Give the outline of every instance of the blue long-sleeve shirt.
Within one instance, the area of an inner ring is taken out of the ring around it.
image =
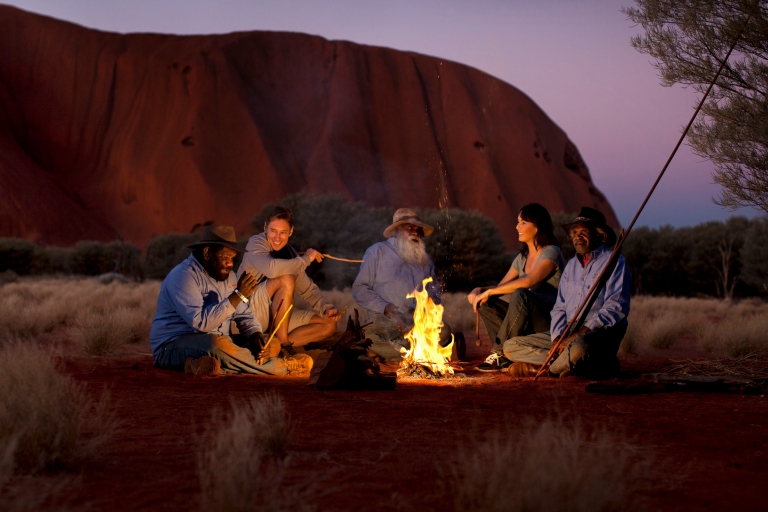
[[[231,335],[231,321],[235,321],[241,334],[248,336],[256,332],[262,332],[262,327],[247,304],[240,302],[236,308],[231,305],[229,297],[237,286],[237,279],[234,272],[230,272],[226,281],[218,281],[210,276],[194,256],[190,256],[174,268],[163,281],[158,299],[157,308],[150,334],[150,344],[154,355],[165,344],[187,334],[207,333],[225,336]]]
[[[386,241],[377,243],[367,249],[363,257],[364,261],[361,266],[352,288],[353,296],[356,303],[368,310],[368,317],[372,313],[383,313],[388,303],[392,304],[404,313],[410,309],[415,308],[415,299],[406,299],[406,295],[416,290],[421,290],[424,278],[432,276],[434,281],[429,284],[427,289],[431,297],[439,303],[440,291],[435,272],[434,265],[430,260],[428,265],[407,264],[400,257],[395,245],[396,238],[392,237]]]
[[[588,262],[584,267],[577,256],[571,259],[563,272],[559,286],[557,300],[551,314],[551,334],[553,339],[562,334],[568,323],[576,313],[581,303],[609,260],[612,252],[606,246],[602,245],[592,252]],[[631,274],[627,268],[624,257],[619,255],[616,267],[603,288],[599,293],[583,324],[592,330],[622,323],[626,324],[630,306]]]

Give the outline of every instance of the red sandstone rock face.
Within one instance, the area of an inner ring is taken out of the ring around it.
[[[583,204],[601,209],[613,225],[619,225],[605,197],[595,188],[575,146],[533,101],[514,87],[473,68],[432,57],[294,33],[253,32],[208,36],[104,33],[0,5],[0,188],[0,236],[17,236],[54,244],[70,244],[82,239],[110,240],[120,236],[141,246],[158,234],[188,231],[194,224],[209,221],[234,225],[239,235],[248,232],[248,220],[262,205],[292,192],[337,193],[376,205],[474,208],[495,220],[510,245],[516,241],[515,220],[518,208],[531,201],[540,202],[552,211],[577,211]]]

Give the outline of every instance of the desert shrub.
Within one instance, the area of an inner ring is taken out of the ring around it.
[[[15,313],[0,315],[0,333],[11,337],[32,338],[60,327],[74,324],[76,316],[91,312],[95,315],[102,315],[103,323],[110,323],[110,319],[103,316],[106,310],[130,309],[135,311],[118,319],[118,323],[122,325],[133,323],[140,334],[139,340],[145,339],[154,314],[160,283],[153,281],[125,284],[116,282],[106,285],[101,284],[94,279],[68,277],[22,280],[4,285],[0,294],[0,310]]]
[[[105,391],[97,401],[92,400],[82,385],[60,371],[50,352],[30,343],[6,342],[0,349],[0,446],[7,446],[15,441],[13,461],[16,468],[21,471],[32,472],[55,467],[75,468],[84,460],[96,454],[96,450],[111,436],[116,424],[110,406],[109,394]]]
[[[475,211],[466,212],[454,208],[441,210],[431,209],[421,209],[420,214],[423,221],[435,227],[434,233],[425,239],[427,250],[433,260],[442,288],[447,291],[469,291],[478,286],[486,286],[497,283],[505,274],[512,262],[513,254],[509,252],[498,229],[492,220]]]
[[[197,469],[201,487],[201,505],[204,510],[243,511],[256,509],[277,511],[288,510],[313,510],[317,508],[300,488],[284,485],[284,479],[288,461],[269,456],[284,454],[289,439],[290,427],[282,397],[273,393],[251,398],[245,403],[232,402],[230,412],[216,411],[199,442]]]
[[[93,276],[111,272],[115,272],[131,276],[139,276],[141,269],[140,251],[134,246],[125,242],[115,241],[105,244],[94,241],[80,241],[72,248],[69,256],[68,265],[70,271],[75,274]]]
[[[72,332],[73,339],[81,345],[86,353],[93,355],[110,355],[115,353],[122,345],[142,341],[148,341],[152,318],[147,316],[143,310],[122,307],[102,311],[94,310],[87,310],[82,312],[76,317]]]
[[[599,429],[589,433],[578,425],[572,426],[559,421],[547,420],[538,425],[531,422],[517,436],[508,430],[494,432],[486,439],[461,449],[458,460],[449,470],[443,470],[448,483],[446,490],[454,499],[454,509],[458,511],[521,511],[530,512],[560,510],[594,512],[637,510],[641,507],[638,499],[649,472],[648,459],[644,458],[613,434]]]
[[[768,354],[768,303],[755,299],[736,302],[727,300],[637,296],[632,299],[628,331],[622,343],[622,349],[626,352],[639,352],[649,347],[658,348],[670,348],[680,337],[696,338],[705,350],[720,352],[731,357],[739,357],[750,354]]]
[[[48,271],[50,264],[48,256],[43,248],[29,241],[17,238],[0,238],[0,272],[12,271],[19,275],[39,274]]]
[[[421,219],[435,227],[433,235],[424,239],[428,252],[432,256],[441,285],[447,291],[468,290],[475,286],[490,284],[499,280],[511,262],[511,257],[493,221],[476,212],[466,212],[456,209],[418,209]],[[395,207],[376,208],[335,195],[292,194],[283,198],[277,204],[291,208],[294,214],[295,228],[290,243],[300,251],[311,247],[321,252],[352,259],[361,259],[366,249],[375,243],[384,240],[383,231],[391,222]],[[307,270],[309,276],[323,289],[350,287],[358,272],[360,266],[326,259],[321,265],[312,264]],[[262,232],[268,211],[275,205],[267,204],[249,221],[255,232]]]
[[[149,241],[145,250],[144,265],[144,272],[146,277],[150,279],[164,279],[169,272],[191,254],[191,250],[187,246],[196,242],[201,238],[198,233],[185,234],[179,233],[172,233],[156,237]]]

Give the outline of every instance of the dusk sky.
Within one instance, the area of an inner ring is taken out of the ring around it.
[[[2,0],[23,9],[107,31],[203,34],[258,30],[292,31],[416,52],[448,59],[478,68],[513,85],[533,99],[578,147],[598,188],[606,194],[623,226],[628,224],[677,141],[683,127],[688,121],[699,98],[691,89],[661,87],[650,57],[635,52],[628,39],[642,30],[632,26],[620,9],[631,4],[631,0],[554,1],[528,2],[509,0],[391,0],[386,2],[359,0],[302,1],[218,0],[132,0],[128,3],[99,0]],[[711,203],[719,188],[711,183],[712,164],[693,155],[688,146],[681,148],[639,221],[637,225],[687,225],[739,215],[755,216],[758,212],[747,209],[731,212]]]

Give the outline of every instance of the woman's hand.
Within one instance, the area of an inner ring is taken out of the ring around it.
[[[467,295],[467,299],[470,304],[474,305],[477,296],[483,292],[485,288],[481,287],[478,287],[474,289]]]
[[[489,299],[491,295],[490,290],[486,290],[481,293],[475,296],[475,299],[473,303],[473,308],[476,313],[478,308]]]

